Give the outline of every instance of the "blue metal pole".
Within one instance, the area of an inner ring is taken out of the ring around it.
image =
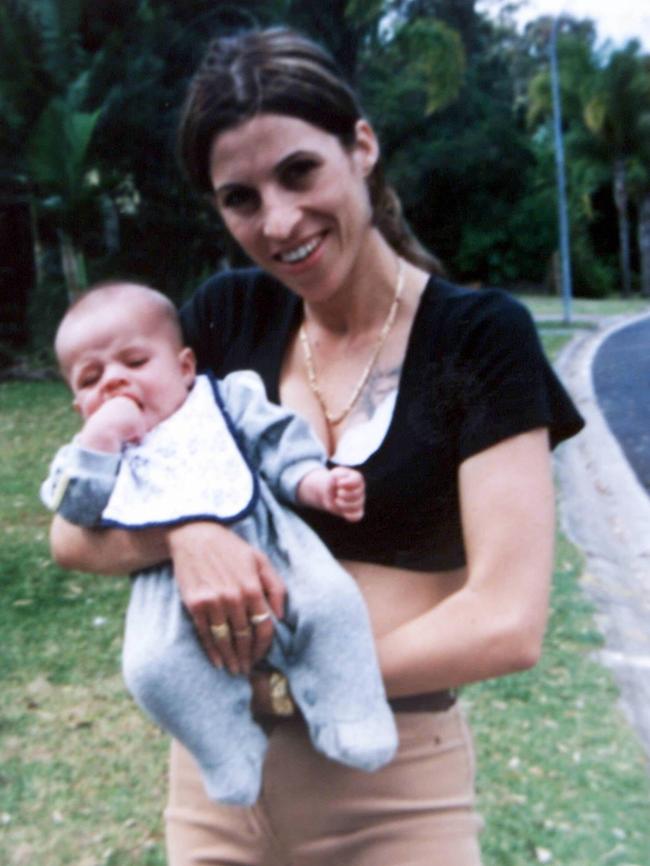
[[[557,184],[558,216],[558,224],[561,267],[561,280],[564,320],[566,324],[571,324],[571,314],[572,292],[568,215],[566,193],[565,168],[562,129],[561,107],[557,55],[557,33],[558,19],[553,17],[549,44],[553,113],[553,122],[556,168]]]

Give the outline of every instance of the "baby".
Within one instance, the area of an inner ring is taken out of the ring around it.
[[[208,375],[196,375],[194,353],[183,342],[175,308],[164,295],[140,284],[117,282],[94,287],[68,310],[57,331],[54,349],[84,423],[76,438],[57,453],[40,493],[45,504],[71,522],[86,526],[136,528],[210,519],[226,524],[250,544],[264,551],[286,583],[288,598],[284,619],[275,623],[274,642],[264,662],[286,675],[315,747],[334,760],[370,771],[390,761],[397,746],[396,730],[377,664],[366,608],[354,580],[338,564],[310,528],[275,497],[328,510],[348,520],[359,520],[363,514],[364,484],[362,475],[346,467],[327,468],[323,448],[302,419],[267,400],[261,379],[250,371],[236,372],[219,381]],[[251,805],[258,797],[267,738],[250,713],[251,686],[246,676],[234,676],[210,663],[179,596],[169,562],[135,576],[126,621],[122,663],[126,685],[138,704],[159,724],[188,748],[198,762],[207,793],[214,801]],[[228,632],[228,624],[212,624],[216,638]],[[252,627],[271,616],[270,611],[252,618]]]

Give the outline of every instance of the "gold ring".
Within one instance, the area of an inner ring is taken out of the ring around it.
[[[247,626],[243,629],[234,631],[234,636],[237,638],[250,638],[252,634],[251,628]]]
[[[252,615],[249,619],[250,625],[256,626],[265,622],[271,619],[271,613],[268,611],[260,614],[256,614]]]
[[[229,639],[231,631],[228,622],[223,623],[214,625],[210,625],[210,630],[213,636],[216,640]]]

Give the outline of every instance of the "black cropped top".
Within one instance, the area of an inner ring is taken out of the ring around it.
[[[460,518],[458,467],[464,459],[508,437],[539,427],[548,427],[552,446],[580,431],[584,423],[546,359],[528,310],[505,291],[464,289],[432,276],[423,292],[409,338],[392,419],[381,446],[358,467],[363,473],[367,484],[366,515],[360,523],[352,524],[313,509],[297,509],[337,557],[416,570],[446,570],[464,565],[465,557]],[[212,370],[219,376],[248,367],[262,375],[270,399],[279,403],[279,377],[287,342],[301,320],[301,301],[270,276],[256,269],[224,272],[206,282],[182,308],[181,317],[187,340],[197,353],[199,368]]]

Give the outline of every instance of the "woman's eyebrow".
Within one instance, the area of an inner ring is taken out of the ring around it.
[[[226,193],[231,190],[236,189],[247,186],[246,182],[240,181],[228,181],[214,188],[214,195],[218,196],[218,195]]]
[[[307,158],[312,159],[317,159],[317,154],[308,150],[296,150],[288,154],[279,161],[274,167],[274,172],[279,173],[288,165],[293,162],[296,158],[301,159]]]

